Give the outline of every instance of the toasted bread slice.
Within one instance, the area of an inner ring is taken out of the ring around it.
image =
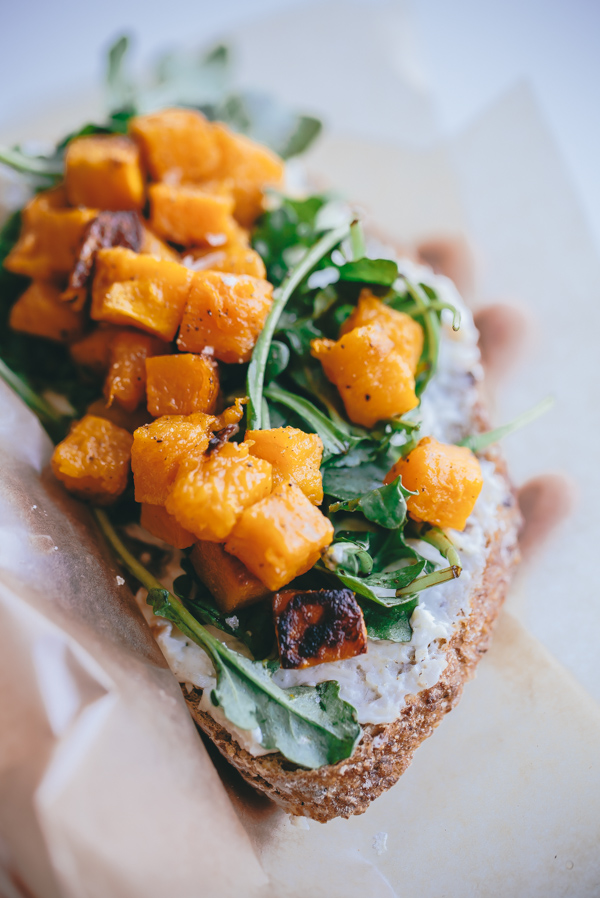
[[[506,500],[497,509],[497,527],[488,544],[487,564],[482,576],[469,595],[470,614],[458,622],[446,649],[447,666],[435,686],[408,697],[398,719],[388,724],[364,724],[362,738],[351,757],[335,765],[309,770],[295,766],[278,753],[255,757],[239,745],[231,735],[208,713],[199,707],[202,689],[182,690],[194,720],[216,745],[221,753],[253,787],[265,793],[290,814],[306,816],[321,822],[362,813],[375,798],[393,786],[409,765],[416,749],[433,732],[444,716],[457,704],[465,684],[474,674],[476,666],[489,647],[492,628],[504,600],[513,568],[518,559],[517,537],[520,520],[516,499],[509,483],[501,456],[496,452],[487,456],[495,462],[497,473],[506,480]]]

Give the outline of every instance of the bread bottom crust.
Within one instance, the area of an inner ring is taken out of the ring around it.
[[[505,597],[513,568],[518,559],[517,539],[520,517],[514,492],[508,491],[506,503],[498,509],[499,527],[490,541],[488,559],[481,581],[470,597],[471,610],[468,617],[460,621],[447,649],[447,665],[437,685],[406,698],[406,704],[398,719],[388,724],[364,724],[362,738],[351,757],[337,764],[311,770],[301,768],[276,753],[255,757],[242,748],[229,733],[206,712],[198,708],[203,691],[196,688],[189,692],[183,687],[183,692],[195,722],[210,738],[227,761],[233,765],[250,785],[266,794],[290,814],[309,817],[320,822],[363,813],[374,799],[394,785],[409,765],[415,750],[433,731],[459,700],[465,683],[473,677],[476,666],[489,647],[492,628]]]

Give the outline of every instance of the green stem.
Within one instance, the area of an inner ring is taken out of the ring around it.
[[[274,293],[273,303],[263,329],[255,345],[247,376],[248,410],[248,429],[262,429],[262,398],[266,364],[271,343],[281,315],[288,301],[296,289],[319,261],[348,235],[349,225],[343,225],[326,233],[306,254]]]
[[[455,331],[459,331],[461,324],[461,313],[456,307],[449,303],[439,300],[429,300],[428,308],[434,311],[442,311],[446,309],[452,312],[453,319],[452,322],[452,329]],[[415,312],[421,313],[421,307],[417,305],[418,304],[414,302],[409,305],[403,304],[401,310],[411,315]]]
[[[450,566],[462,569],[460,557],[452,542],[446,534],[438,527],[424,523],[410,522],[410,535],[420,539],[435,547],[445,558],[448,562]]]
[[[459,566],[452,565],[451,567],[441,569],[425,576],[418,578],[406,587],[396,590],[396,597],[408,596],[434,586],[460,577],[462,570]]]
[[[0,359],[0,378],[12,388],[25,403],[40,419],[44,423],[48,423],[59,424],[64,420],[64,416],[59,413],[52,405],[45,400],[34,391]]]
[[[358,220],[353,221],[350,227],[350,235],[351,247],[354,261],[364,258],[366,254],[366,246],[361,222]]]
[[[485,432],[467,437],[460,441],[458,445],[468,448],[475,453],[481,452],[488,447],[508,435],[520,429],[533,421],[551,409],[555,403],[554,397],[549,396],[543,400],[531,409],[523,413],[505,425]]]
[[[64,167],[61,161],[51,161],[42,157],[32,157],[28,156],[17,149],[0,146],[0,162],[19,172],[49,178],[56,180],[62,176]]]
[[[423,390],[435,370],[437,362],[439,347],[439,323],[431,307],[429,298],[425,292],[405,278],[406,287],[417,307],[419,313],[423,319],[427,341],[427,364],[425,378],[421,391]]]

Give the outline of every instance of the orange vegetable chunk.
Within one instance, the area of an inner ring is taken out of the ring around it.
[[[67,208],[64,188],[60,187],[39,193],[27,204],[22,214],[22,227],[19,239],[4,261],[5,268],[11,272],[42,280],[48,280],[67,276],[73,268],[76,262],[85,227],[97,214],[97,209]]]
[[[268,495],[272,487],[271,465],[267,462],[249,455],[249,446],[245,443],[226,443],[220,449],[198,461],[194,459],[180,465],[174,485],[165,504],[168,511],[175,516],[179,523],[194,534],[198,539],[218,542],[226,539],[244,509]]]
[[[117,404],[111,406],[107,406],[104,399],[100,398],[91,403],[87,409],[87,414],[107,419],[118,426],[132,433],[139,427],[151,422],[151,417],[145,408],[141,407],[132,413],[127,411]]]
[[[217,271],[239,275],[249,275],[256,278],[266,279],[266,268],[260,255],[254,250],[249,247],[236,243],[230,243],[221,248],[200,249],[193,249],[187,252],[183,261],[187,266],[196,271],[208,270]]]
[[[9,324],[12,329],[58,342],[72,342],[81,336],[84,326],[82,313],[75,311],[60,300],[60,290],[51,284],[35,280],[17,300],[10,311]]]
[[[178,549],[185,549],[194,544],[194,536],[179,525],[175,518],[167,512],[163,506],[146,504],[141,504],[140,525],[151,534]]]
[[[104,396],[109,407],[115,401],[125,410],[133,412],[143,400],[146,392],[146,360],[151,356],[165,351],[165,344],[156,338],[132,329],[122,331],[114,336],[109,355],[110,365],[104,386]]]
[[[326,375],[337,387],[350,420],[366,427],[373,427],[378,421],[404,414],[417,405],[414,376],[408,364],[396,350],[393,340],[376,324],[353,329],[336,341],[321,339],[312,341],[311,354],[321,362]]]
[[[145,167],[153,180],[167,180],[171,183],[186,181],[197,182],[211,177],[219,163],[221,153],[215,134],[213,125],[199,112],[187,109],[165,109],[157,112],[132,118],[128,126],[130,135],[134,138],[140,147]]]
[[[445,528],[451,528],[462,531],[481,491],[483,484],[481,468],[478,460],[469,448],[441,443],[431,437],[424,437],[406,457],[399,460],[386,475],[385,482],[390,483],[400,475],[404,487],[419,494],[407,497],[407,507],[412,517]]]
[[[234,202],[230,193],[211,193],[200,187],[192,185],[174,185],[161,183],[150,186],[149,191],[151,210],[150,221],[154,230],[165,239],[184,246],[195,245],[219,246],[226,243],[234,233],[235,222],[232,217]]]
[[[340,330],[340,338],[355,328],[375,324],[379,325],[392,340],[396,350],[408,364],[412,372],[415,372],[423,350],[424,337],[422,327],[410,316],[394,309],[377,299],[368,288],[364,288],[361,292],[357,306],[342,326]]]
[[[233,179],[233,194],[235,201],[235,217],[244,227],[250,227],[263,210],[264,193],[266,188],[280,186],[283,180],[284,162],[269,149],[240,134],[235,134],[223,124],[215,124],[214,133],[222,155],[215,176]]]
[[[132,461],[136,501],[149,504],[164,505],[175,480],[176,474],[183,459],[200,456],[207,447],[215,420],[212,416],[197,413],[189,416],[164,416],[151,423],[138,428],[133,434]]]
[[[173,339],[178,328],[190,289],[193,273],[178,263],[144,254],[138,254],[128,249],[119,247],[99,250],[96,256],[95,273],[92,289],[91,317],[95,320],[134,326],[169,341]]]
[[[250,450],[251,455],[268,460],[284,479],[292,479],[314,505],[320,505],[323,500],[322,476],[320,470],[323,452],[323,442],[317,434],[309,434],[293,427],[286,427],[246,432],[245,439],[254,443]]]
[[[281,667],[285,669],[302,669],[319,664],[343,660],[367,652],[367,633],[362,611],[352,590],[344,588],[305,591],[289,589],[277,593],[273,600],[273,609]]]
[[[112,325],[101,324],[88,334],[70,345],[69,350],[71,357],[76,364],[92,371],[97,374],[102,374],[106,372],[110,363],[110,351],[113,339],[120,330]]]
[[[177,343],[180,350],[201,352],[210,348],[217,359],[229,363],[240,363],[249,361],[254,346],[264,324],[272,303],[272,285],[264,280],[247,276],[208,271],[204,272],[195,272],[191,291],[184,311]]]
[[[204,356],[191,354],[179,354],[177,355],[158,355],[146,360],[147,382],[146,386],[148,411],[155,417],[176,414],[189,415],[195,412],[214,413],[219,390],[219,379],[217,365],[213,360]]]
[[[202,541],[196,543],[190,555],[190,559],[199,578],[212,594],[219,609],[224,612],[232,612],[237,609],[257,602],[269,595],[269,590],[236,558],[226,552],[220,543]]]
[[[163,259],[179,263],[180,259],[179,255],[175,250],[162,240],[147,227],[143,225],[142,232],[142,241],[140,249],[140,253],[153,256],[158,259]]]
[[[51,463],[53,472],[69,491],[81,498],[88,499],[98,504],[110,504],[124,491],[127,485],[130,463],[132,435],[106,419],[90,415],[86,415],[74,425],[66,438],[55,447]]]
[[[312,568],[319,558],[321,553],[332,541],[334,532],[332,524],[306,497],[297,485],[282,485],[274,490],[269,496],[246,509],[242,514],[226,542],[225,549],[235,556],[272,591],[278,590],[296,577]]]
[[[144,178],[141,170],[139,149],[132,140],[122,135],[93,135],[76,138],[68,144],[65,156],[65,187],[69,203],[73,206],[86,206],[104,210],[138,210],[144,206]]]

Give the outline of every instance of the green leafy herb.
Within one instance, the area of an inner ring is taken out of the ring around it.
[[[367,258],[363,258],[358,260],[348,262],[339,267],[339,274],[340,280],[385,286],[391,286],[398,277],[398,264],[390,260],[381,259],[375,260]]]
[[[248,419],[250,429],[261,429],[262,397],[266,366],[270,345],[280,317],[287,303],[295,290],[323,256],[324,256],[340,243],[348,233],[349,227],[345,225],[328,232],[309,250],[298,264],[290,273],[282,284],[274,293],[273,303],[254,348],[247,375]]]
[[[387,529],[395,529],[401,527],[406,518],[406,497],[415,494],[404,487],[399,476],[391,483],[373,490],[357,498],[331,505],[329,510],[333,513],[340,511],[352,512],[361,511],[367,519]]]
[[[507,424],[491,430],[465,438],[459,442],[459,445],[469,448],[475,453],[482,452],[491,445],[527,425],[548,411],[553,407],[555,402],[553,397],[547,397],[531,409],[521,414]]]
[[[276,384],[272,384],[263,391],[268,399],[286,406],[291,409],[308,424],[312,431],[320,435],[324,448],[324,456],[328,457],[345,453],[353,446],[358,443],[359,439],[353,436],[345,430],[332,422],[329,418],[308,400],[284,390]]]
[[[361,603],[363,614],[368,635],[372,638],[402,643],[410,642],[412,635],[412,628],[410,624],[411,617],[418,604],[418,598],[413,598],[390,608],[383,608],[372,603]]]

